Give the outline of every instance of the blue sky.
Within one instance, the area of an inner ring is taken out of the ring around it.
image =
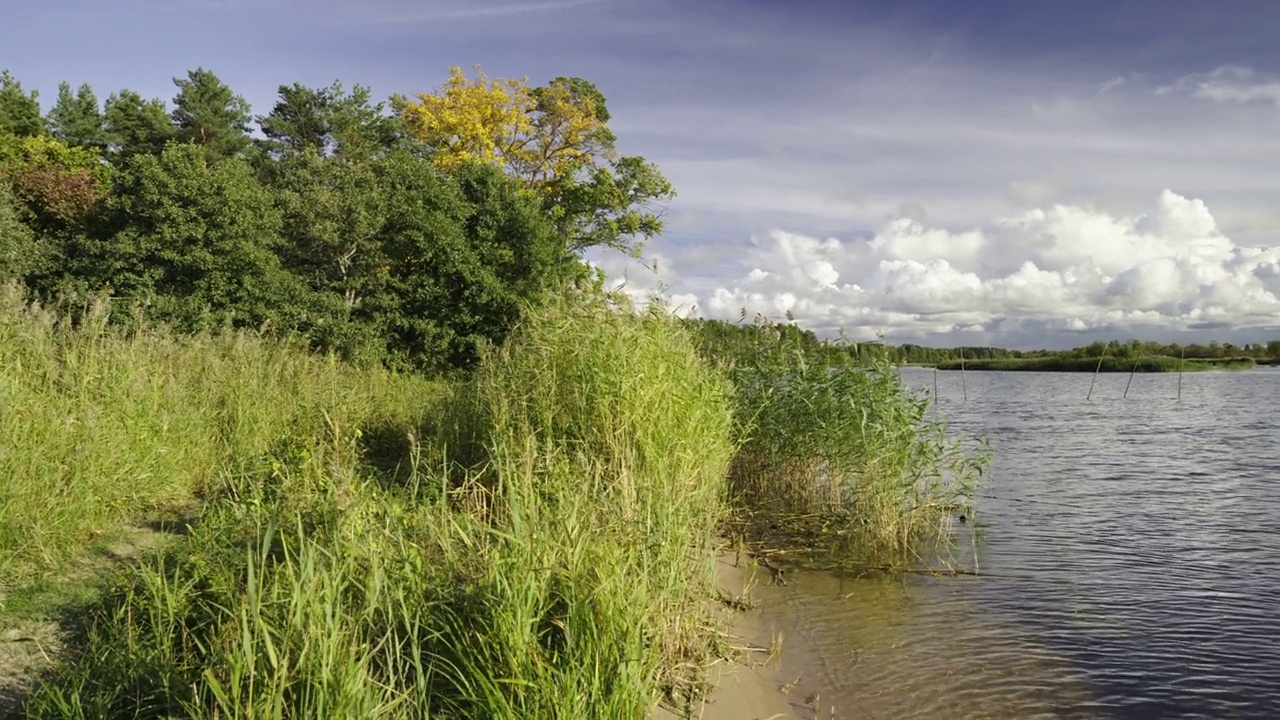
[[[819,333],[900,341],[1068,347],[1102,336],[1262,341],[1280,333],[1280,63],[1280,2],[1240,0],[1222,4],[1176,0],[925,2],[590,0],[484,0],[480,2],[287,0],[51,0],[8,9],[0,33],[0,64],[50,101],[60,80],[91,83],[101,98],[123,87],[170,99],[173,77],[199,65],[212,69],[264,114],[282,82],[368,84],[378,96],[434,90],[451,65],[481,65],[492,76],[528,76],[535,84],[559,75],[588,77],[607,94],[621,150],[657,161],[680,195],[666,210],[667,233],[650,243],[645,264],[603,254],[591,258],[638,296],[660,287],[684,311],[736,319],[743,308],[777,317],[789,311]]]

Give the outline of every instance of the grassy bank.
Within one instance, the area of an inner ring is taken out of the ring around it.
[[[107,540],[127,526],[149,518],[171,517],[226,478],[255,472],[271,451],[292,438],[318,435],[331,423],[352,427],[377,425],[385,418],[416,416],[435,391],[428,381],[373,370],[361,371],[312,355],[288,343],[266,342],[246,332],[178,336],[157,330],[137,335],[108,325],[105,309],[91,310],[80,328],[71,331],[56,313],[26,306],[15,288],[0,288],[0,475],[6,479],[0,486],[0,593],[56,574],[88,545]]]
[[[1247,369],[1255,366],[1256,361],[1252,358],[1196,359],[1182,360],[1176,357],[1152,356],[1135,359],[1131,358],[1108,357],[1102,358],[1100,372],[1132,372],[1157,373],[1185,371],[1189,372],[1222,369]],[[1081,372],[1099,372],[1099,357],[1068,358],[1060,357],[1041,358],[1021,358],[972,360],[963,362],[956,360],[941,362],[935,366],[940,370],[963,370]]]
[[[117,577],[91,607],[77,608],[71,654],[35,689],[24,710],[30,717],[646,717],[662,695],[693,697],[716,637],[704,614],[713,572],[711,537],[724,512],[724,480],[732,453],[729,390],[668,319],[617,314],[594,304],[584,308],[561,306],[536,314],[471,378],[447,386],[346,370],[282,346],[257,346],[246,338],[171,340],[103,336],[86,330],[60,336],[45,320],[26,316],[16,324],[26,332],[49,326],[50,339],[77,346],[99,367],[114,361],[125,376],[183,388],[185,381],[216,398],[226,384],[240,389],[213,413],[223,424],[197,425],[182,437],[208,456],[187,456],[181,480],[150,496],[154,505],[201,495],[187,534]],[[83,434],[79,447],[92,453],[140,454],[155,425],[120,421],[117,435]],[[108,398],[144,418],[173,404],[167,395],[131,409],[127,397],[150,398],[83,381],[94,393],[66,390],[87,406]],[[208,364],[189,378],[178,368],[204,358],[220,343],[256,348],[213,376]],[[94,490],[99,498],[126,493],[130,472],[116,470]],[[148,348],[165,348],[167,364],[152,364]],[[256,372],[278,379],[248,386]],[[238,427],[239,446],[225,439]],[[38,522],[10,514],[5,521]]]

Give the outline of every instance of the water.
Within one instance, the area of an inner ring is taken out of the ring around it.
[[[963,401],[959,373],[940,373],[938,408],[958,436],[987,436],[997,456],[979,502],[977,558],[980,575],[951,578],[912,576],[905,582],[855,581],[823,574],[801,575],[766,598],[785,635],[781,668],[802,680],[792,696],[822,707],[822,717],[879,718],[1280,718],[1280,368],[1249,371],[1187,374],[1179,401],[1177,375],[1138,375],[1124,400],[1128,375],[1101,375],[1089,402],[1087,374],[968,372],[968,401]],[[908,385],[932,392],[933,371],[907,368],[902,374]]]

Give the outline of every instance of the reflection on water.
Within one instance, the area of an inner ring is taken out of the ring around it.
[[[987,436],[997,455],[980,504],[979,576],[941,579],[913,575],[906,582],[856,581],[815,573],[798,575],[790,586],[763,593],[792,641],[783,645],[783,671],[801,675],[797,698],[818,694],[820,705],[850,718],[1193,717],[1280,718],[1280,370],[1187,375],[1178,401],[1176,375],[1139,375],[1123,400],[1126,376],[1101,375],[1089,403],[1087,374],[968,373],[968,401],[962,401],[958,373],[939,374],[939,408],[958,436]],[[933,390],[932,370],[905,370],[904,377],[912,386]]]

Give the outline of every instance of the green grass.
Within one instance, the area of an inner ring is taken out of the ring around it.
[[[358,371],[284,343],[265,341],[245,332],[178,337],[158,329],[135,335],[108,324],[105,309],[90,310],[79,329],[69,330],[59,315],[23,304],[17,288],[0,288],[0,478],[0,590],[11,589],[61,571],[86,546],[118,534],[123,527],[142,518],[168,516],[187,506],[221,476],[238,471],[285,438],[319,431],[327,418],[357,426],[397,405],[416,405],[431,386],[425,381],[378,371]]]
[[[1163,356],[1150,356],[1136,359],[1130,358],[1106,357],[1102,359],[1100,372],[1131,372],[1160,373],[1185,371],[1189,372],[1219,369],[1247,369],[1255,366],[1255,360],[1251,358],[1197,359],[1185,359]],[[1021,358],[970,360],[963,363],[964,370],[1084,372],[1094,372],[1099,370],[1099,358],[1080,358],[1049,357],[1045,358]],[[936,364],[938,370],[961,370],[962,363],[957,359]]]
[[[305,356],[276,358],[329,378],[329,391],[281,385],[319,398],[299,407],[280,395],[241,401],[290,407],[289,428],[249,435],[263,442],[199,473],[203,499],[189,535],[120,574],[96,604],[80,612],[74,653],[37,688],[24,709],[29,717],[327,717],[646,718],[660,697],[692,698],[717,637],[703,607],[713,588],[711,536],[724,514],[725,474],[733,452],[729,392],[723,378],[700,361],[687,337],[667,318],[618,313],[601,304],[559,304],[533,314],[475,376],[446,388],[387,376],[370,388],[351,387]],[[258,428],[278,428],[266,408]],[[337,409],[318,400],[343,398]]]

